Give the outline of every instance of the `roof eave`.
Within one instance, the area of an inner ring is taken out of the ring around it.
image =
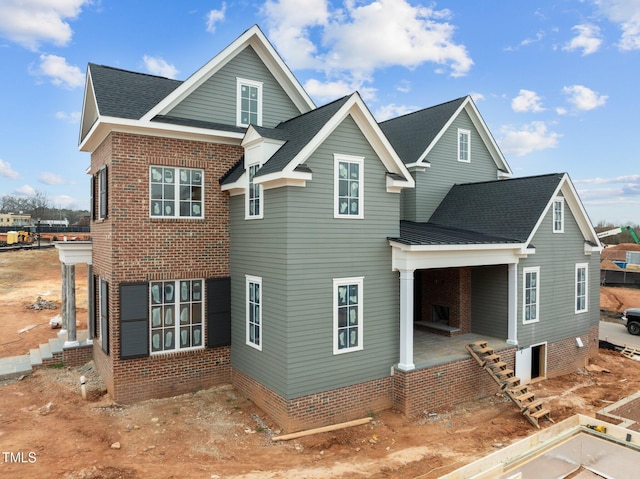
[[[239,146],[245,133],[224,131],[155,122],[117,118],[118,117],[99,117],[82,141],[79,146],[79,150],[85,152],[93,152],[105,139],[110,132],[119,132],[143,135],[212,142]]]

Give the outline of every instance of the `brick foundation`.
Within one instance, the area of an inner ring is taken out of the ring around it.
[[[589,333],[581,336],[584,347],[580,348],[577,343],[576,338],[574,337],[548,344],[547,357],[547,377],[550,378],[575,372],[576,370],[584,367],[588,364],[589,358],[592,358],[598,354],[599,340],[598,333],[600,327],[596,324],[590,328]]]
[[[329,425],[364,417],[372,413],[383,411],[392,407],[392,377],[387,377],[346,387],[288,400],[280,396],[235,368],[232,373],[234,387],[247,396],[284,430],[290,432]]]
[[[428,412],[439,411],[455,405],[478,400],[493,394],[499,391],[498,386],[473,358],[462,360],[432,367],[410,371],[395,371],[393,378],[393,407],[407,416],[412,417]],[[515,348],[499,351],[502,361],[507,363],[509,368],[513,368],[515,356]]]
[[[84,346],[69,348],[64,348],[62,354],[62,360],[63,364],[67,367],[76,367],[81,366],[92,360],[93,354],[93,345],[84,345]]]

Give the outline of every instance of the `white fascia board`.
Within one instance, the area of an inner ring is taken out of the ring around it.
[[[524,249],[522,244],[482,245],[469,245],[460,247],[451,245],[422,247],[423,249],[414,249],[417,245],[406,245],[389,240],[392,251],[392,270],[408,270],[493,265],[518,263],[524,256]]]
[[[498,169],[506,170],[507,174],[503,174],[503,178],[507,177],[511,177],[513,173],[491,133],[476,107],[470,96],[467,96],[456,111],[450,118],[421,156],[416,163],[421,166],[425,161],[428,155],[461,112],[466,110],[483,142],[487,148]]]
[[[427,161],[425,161],[421,163],[416,162],[408,164],[406,164],[407,169],[411,171],[425,171],[426,169],[431,167],[431,163]]]
[[[254,177],[254,183],[262,185],[265,190],[285,186],[292,186],[305,187],[307,181],[312,181],[312,173],[306,172],[293,171],[286,174],[283,172],[276,172],[264,175]]]
[[[231,197],[236,195],[245,193],[247,185],[246,172],[246,168],[241,175],[236,181],[232,183],[222,184],[221,186],[221,190],[230,192]]]
[[[315,108],[311,99],[293,75],[266,38],[258,26],[254,25],[193,74],[171,93],[143,116],[143,120],[149,121],[156,116],[167,114],[185,98],[199,87],[238,54],[248,46],[252,46],[256,52],[301,112],[305,113]]]
[[[559,192],[563,192],[563,197],[579,227],[584,239],[595,244],[601,244],[594,229],[574,187],[566,172],[554,192],[550,198],[540,217],[537,221],[526,243],[532,242],[533,238],[537,232],[546,215],[552,207],[554,201],[557,197]]]
[[[151,136],[220,143],[231,145],[240,145],[244,134],[220,130],[215,130],[156,122],[150,122],[112,117],[100,117],[79,145],[79,151],[93,152],[104,140],[110,132],[119,132]]]
[[[412,176],[387,139],[364,103],[358,93],[354,93],[342,107],[321,129],[314,137],[283,170],[283,176],[288,177],[293,173],[296,167],[305,162],[336,128],[350,115],[361,130],[389,172],[397,173],[407,179],[405,187],[415,187],[415,182]]]
[[[87,67],[85,86],[83,98],[83,102],[81,114],[81,118],[78,141],[78,144],[82,143],[83,139],[82,135],[89,111],[92,110],[91,120],[92,126],[96,123],[100,116],[99,110],[93,87],[90,68]],[[89,135],[90,128],[85,137]],[[90,104],[93,108],[89,108]]]
[[[508,177],[512,176],[513,173],[489,129],[470,96],[469,95],[463,105],[470,117],[492,157],[496,163],[499,169],[506,170]]]

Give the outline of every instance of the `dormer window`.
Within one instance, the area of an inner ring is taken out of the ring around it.
[[[458,161],[463,162],[470,162],[470,130],[458,129]]]
[[[251,124],[261,126],[262,124],[262,82],[255,81],[237,78],[237,125],[247,127]]]

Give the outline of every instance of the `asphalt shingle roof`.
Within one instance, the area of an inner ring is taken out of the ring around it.
[[[382,122],[379,125],[404,163],[409,164],[416,162],[451,118],[466,98],[462,97],[454,100]]]
[[[260,176],[275,172],[282,171],[289,163],[314,137],[348,100],[351,96],[346,96],[342,98],[280,124],[274,129],[257,128],[258,132],[270,138],[287,139],[286,143],[264,164],[256,174],[256,176]]]
[[[524,242],[528,239],[546,207],[564,176],[561,172],[546,175],[455,185],[450,190],[431,217],[429,223],[444,227],[462,229],[480,234],[504,238],[510,238],[519,242]]]
[[[94,64],[90,63],[89,68],[98,108],[101,115],[129,119],[139,119],[180,85],[181,81]]]

